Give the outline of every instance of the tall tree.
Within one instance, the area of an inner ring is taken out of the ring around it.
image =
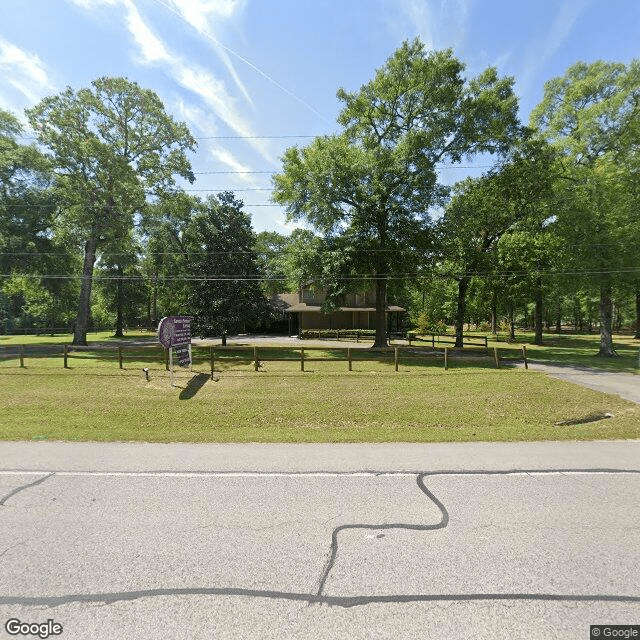
[[[456,347],[462,347],[467,291],[474,276],[488,276],[497,266],[497,244],[505,234],[518,230],[519,226],[541,226],[543,221],[550,216],[548,202],[553,192],[553,174],[554,154],[551,148],[542,141],[526,141],[514,150],[508,159],[486,175],[477,179],[469,178],[457,185],[456,194],[447,208],[438,226],[442,250],[451,265],[451,276],[458,281],[458,298],[456,318]]]
[[[54,232],[59,211],[60,200],[56,191],[55,178],[48,160],[33,144],[25,145],[18,142],[23,128],[12,113],[0,110],[0,273],[7,276],[3,286],[11,302],[5,313],[5,319],[10,324],[25,321],[27,306],[30,318],[56,326],[66,322],[66,300],[73,290],[73,284],[67,279],[47,276],[69,273],[74,264],[71,248]],[[35,307],[39,309],[38,313],[32,312]]]
[[[175,188],[176,174],[192,182],[194,178],[185,152],[194,149],[195,141],[184,123],[179,123],[166,113],[160,98],[152,91],[140,87],[127,79],[103,77],[92,82],[92,87],[74,91],[70,88],[55,96],[46,98],[25,113],[40,142],[50,150],[51,162],[57,171],[67,205],[66,214],[68,221],[84,243],[84,261],[73,344],[86,344],[93,270],[99,247],[107,241],[127,235],[134,223],[134,214],[144,208],[147,196]]]
[[[578,197],[564,210],[569,213],[566,227],[573,235],[577,231],[592,244],[596,241],[601,245],[597,251],[581,251],[583,269],[594,274],[592,279],[600,293],[600,356],[616,356],[612,338],[612,295],[616,263],[620,254],[625,252],[624,246],[616,243],[616,229],[627,223],[619,218],[620,211],[618,198],[609,198],[613,193],[602,173],[604,164],[614,160],[621,162],[640,141],[638,123],[640,116],[640,60],[634,60],[629,65],[600,61],[589,64],[579,62],[569,67],[564,76],[546,82],[543,100],[531,113],[531,123],[539,129],[546,138],[554,143],[566,159],[571,194]]]
[[[465,82],[463,75],[464,65],[448,50],[428,53],[418,39],[402,45],[368,83],[355,93],[339,90],[338,97],[345,105],[337,120],[343,128],[342,134],[317,138],[306,148],[289,148],[285,154],[282,173],[274,177],[274,201],[286,205],[289,220],[305,219],[327,238],[339,237],[352,248],[351,261],[345,268],[376,284],[376,335],[374,347],[387,346],[385,305],[389,277],[404,277],[425,259],[429,207],[442,201],[448,191],[437,182],[437,167],[444,162],[458,162],[477,153],[505,151],[520,130],[517,118],[517,100],[512,89],[513,79],[499,78],[495,68],[488,68],[477,77]]]
[[[235,198],[231,192],[224,192],[214,196],[209,196],[206,201],[200,204],[184,232],[184,244],[190,254],[189,261],[191,275],[184,312],[194,317],[195,330],[203,334],[218,335],[228,332],[241,332],[249,325],[256,325],[269,320],[271,309],[260,285],[262,278],[255,252],[255,235],[251,227],[250,217],[243,209],[243,203]]]

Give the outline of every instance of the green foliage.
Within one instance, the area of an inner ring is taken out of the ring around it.
[[[430,317],[426,312],[422,312],[418,317],[415,324],[416,332],[421,335],[432,334],[442,335],[447,333],[447,324],[441,319],[435,320]]]
[[[513,79],[500,79],[492,67],[466,83],[462,75],[463,67],[450,50],[426,53],[423,44],[416,40],[402,45],[368,83],[355,93],[339,90],[338,97],[345,105],[337,120],[343,127],[342,134],[317,138],[305,148],[292,147],[284,155],[282,173],[274,176],[274,201],[286,206],[289,220],[305,219],[326,238],[337,241],[343,256],[342,273],[375,277],[377,299],[384,302],[388,277],[415,269],[424,259],[430,243],[428,209],[441,202],[448,191],[437,182],[437,165],[444,161],[457,162],[476,153],[504,151],[518,132],[517,101],[512,89]],[[383,306],[376,310],[377,347],[386,344]],[[343,292],[347,284],[335,289]]]
[[[576,262],[600,294],[600,316],[601,342],[599,356],[615,356],[612,339],[612,293],[615,276],[627,268],[637,275],[638,254],[629,238],[637,239],[640,222],[638,192],[633,186],[637,181],[637,160],[640,137],[640,60],[633,60],[629,65],[599,61],[589,64],[581,62],[572,65],[562,77],[555,78],[546,83],[543,100],[532,113],[531,120],[560,151],[566,160],[566,174],[567,186],[563,191],[564,206],[559,211],[557,228],[569,243],[578,241],[572,253]]]
[[[219,335],[224,332],[233,333],[244,332],[248,329],[267,325],[271,319],[272,311],[260,285],[261,276],[255,252],[255,235],[252,229],[249,215],[241,209],[243,204],[227,191],[216,196],[211,196],[197,206],[195,213],[184,229],[182,241],[186,251],[193,254],[188,258],[191,277],[182,313],[194,316],[194,331],[203,335]]]
[[[176,122],[165,111],[164,106],[157,95],[124,78],[103,77],[92,82],[92,88],[84,88],[77,91],[68,88],[56,96],[47,97],[26,113],[39,142],[50,150],[50,162],[56,171],[59,191],[65,203],[62,225],[84,245],[85,257],[74,339],[75,344],[85,344],[90,305],[91,279],[97,249],[103,244],[128,235],[134,227],[135,213],[144,213],[148,195],[158,196],[176,188],[176,175],[193,182],[194,178],[186,153],[194,150],[196,144],[185,124]]]

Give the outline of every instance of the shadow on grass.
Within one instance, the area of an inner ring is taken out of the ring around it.
[[[188,381],[187,386],[180,394],[179,397],[180,400],[187,400],[193,398],[197,393],[205,384],[210,377],[208,374],[201,373],[196,375]]]

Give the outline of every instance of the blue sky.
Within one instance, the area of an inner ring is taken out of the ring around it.
[[[199,145],[191,160],[198,179],[190,188],[201,194],[229,189],[236,191],[252,216],[254,230],[290,231],[281,209],[269,205],[271,174],[280,168],[279,159],[288,145],[308,143],[311,139],[284,136],[315,136],[338,131],[335,120],[341,106],[334,95],[339,87],[354,91],[369,79],[403,41],[419,36],[430,50],[452,47],[471,77],[490,65],[497,66],[500,74],[514,76],[523,121],[542,96],[544,81],[561,74],[576,60],[589,62],[599,59],[626,62],[640,55],[640,0],[115,0],[2,0],[0,7],[0,107],[21,115],[23,109],[69,86],[77,90],[102,75],[123,76],[157,92],[174,118],[186,121]],[[468,169],[446,169],[441,178],[448,183],[465,176]]]

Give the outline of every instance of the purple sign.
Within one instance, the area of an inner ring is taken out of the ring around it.
[[[184,316],[170,316],[162,319],[159,324],[158,329],[158,335],[160,343],[167,348],[190,344],[191,340],[190,329],[191,318]]]
[[[187,345],[183,345],[181,346],[177,346],[175,350],[179,366],[184,367],[188,367],[191,365],[190,352],[190,347]]]

